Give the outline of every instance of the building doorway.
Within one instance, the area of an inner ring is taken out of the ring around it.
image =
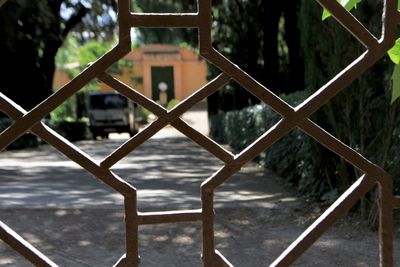
[[[151,67],[151,71],[152,91],[152,99],[156,101],[160,101],[160,87],[167,90],[165,90],[167,98],[167,102],[175,98],[174,77],[174,71],[172,66],[168,66],[164,67]]]

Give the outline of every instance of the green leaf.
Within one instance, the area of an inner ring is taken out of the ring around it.
[[[351,11],[352,9],[357,7],[357,3],[358,5],[359,3],[364,0],[337,0],[337,2],[341,2],[340,3],[347,11]],[[322,20],[324,20],[332,15],[330,13],[328,10],[324,9],[323,12],[322,16]]]
[[[392,95],[391,104],[398,98],[400,97],[400,65],[395,65],[395,66],[392,77]]]
[[[400,62],[400,38],[398,39],[397,39],[395,44],[388,52],[388,54],[390,58],[395,64],[399,64]]]
[[[327,9],[323,8],[325,9],[323,9],[322,20],[324,20],[332,15],[330,13]]]

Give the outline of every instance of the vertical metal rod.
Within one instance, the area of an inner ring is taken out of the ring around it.
[[[132,198],[126,197],[124,200],[125,208],[125,212],[126,234],[126,262],[129,266],[136,267],[139,265],[138,242],[138,220],[137,205],[137,201],[136,197]]]
[[[202,216],[203,248],[203,252],[202,256],[203,262],[203,266],[208,267],[213,266],[214,256],[214,248],[215,250],[214,243],[214,220],[213,197],[213,192],[209,190],[202,190]]]
[[[393,196],[393,188],[392,181],[385,181],[387,180],[379,182],[379,244],[380,266],[383,267],[392,267],[394,263],[393,258],[393,239],[394,235],[393,216],[394,209]]]

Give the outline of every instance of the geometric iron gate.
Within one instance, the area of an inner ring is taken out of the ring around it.
[[[360,198],[377,184],[379,188],[379,244],[380,266],[393,267],[393,210],[400,207],[400,198],[393,195],[392,180],[389,174],[337,139],[312,121],[309,117],[380,59],[394,44],[397,37],[397,27],[400,23],[400,14],[397,10],[398,0],[384,0],[382,36],[379,40],[335,0],[316,0],[366,48],[365,52],[335,77],[297,107],[292,107],[223,56],[212,47],[211,32],[211,0],[198,0],[198,13],[130,13],[130,0],[118,0],[119,43],[103,56],[83,71],[74,79],[29,112],[26,111],[0,92],[0,109],[16,122],[0,134],[0,151],[26,132],[31,132],[44,140],[106,184],[124,196],[126,232],[126,254],[121,257],[116,266],[139,266],[138,243],[138,225],[198,221],[202,224],[203,262],[206,267],[233,266],[214,247],[214,219],[213,196],[214,190],[228,179],[244,165],[296,127],[301,130],[360,170],[364,174],[295,241],[273,262],[270,266],[288,266],[300,256],[339,218],[347,212]],[[137,212],[137,190],[110,170],[112,166],[168,124],[170,124],[224,162],[224,166],[201,184],[201,198],[202,208],[197,210],[158,212]],[[105,72],[111,65],[126,55],[131,49],[130,31],[132,27],[181,28],[198,28],[200,55],[219,68],[223,73],[169,111]],[[45,125],[39,121],[95,77],[99,79],[123,95],[154,113],[159,118],[109,155],[99,164],[78,148]],[[195,130],[178,117],[194,105],[216,91],[230,81],[234,80],[281,115],[282,119],[244,150],[235,156],[210,139]],[[34,264],[40,266],[57,266],[6,225],[0,221],[0,238],[18,252]]]

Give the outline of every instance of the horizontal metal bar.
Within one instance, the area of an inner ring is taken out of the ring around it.
[[[0,239],[1,239],[20,254],[36,266],[54,266],[52,267],[59,266],[49,259],[39,251],[35,248],[27,241],[5,224],[0,220]]]
[[[139,224],[143,225],[150,224],[163,224],[167,223],[188,222],[198,221],[202,220],[202,212],[200,208],[195,210],[172,211],[152,212],[139,212],[138,215],[139,220]]]
[[[132,27],[153,28],[199,28],[199,17],[197,13],[176,14],[172,13],[131,13],[129,22]]]

